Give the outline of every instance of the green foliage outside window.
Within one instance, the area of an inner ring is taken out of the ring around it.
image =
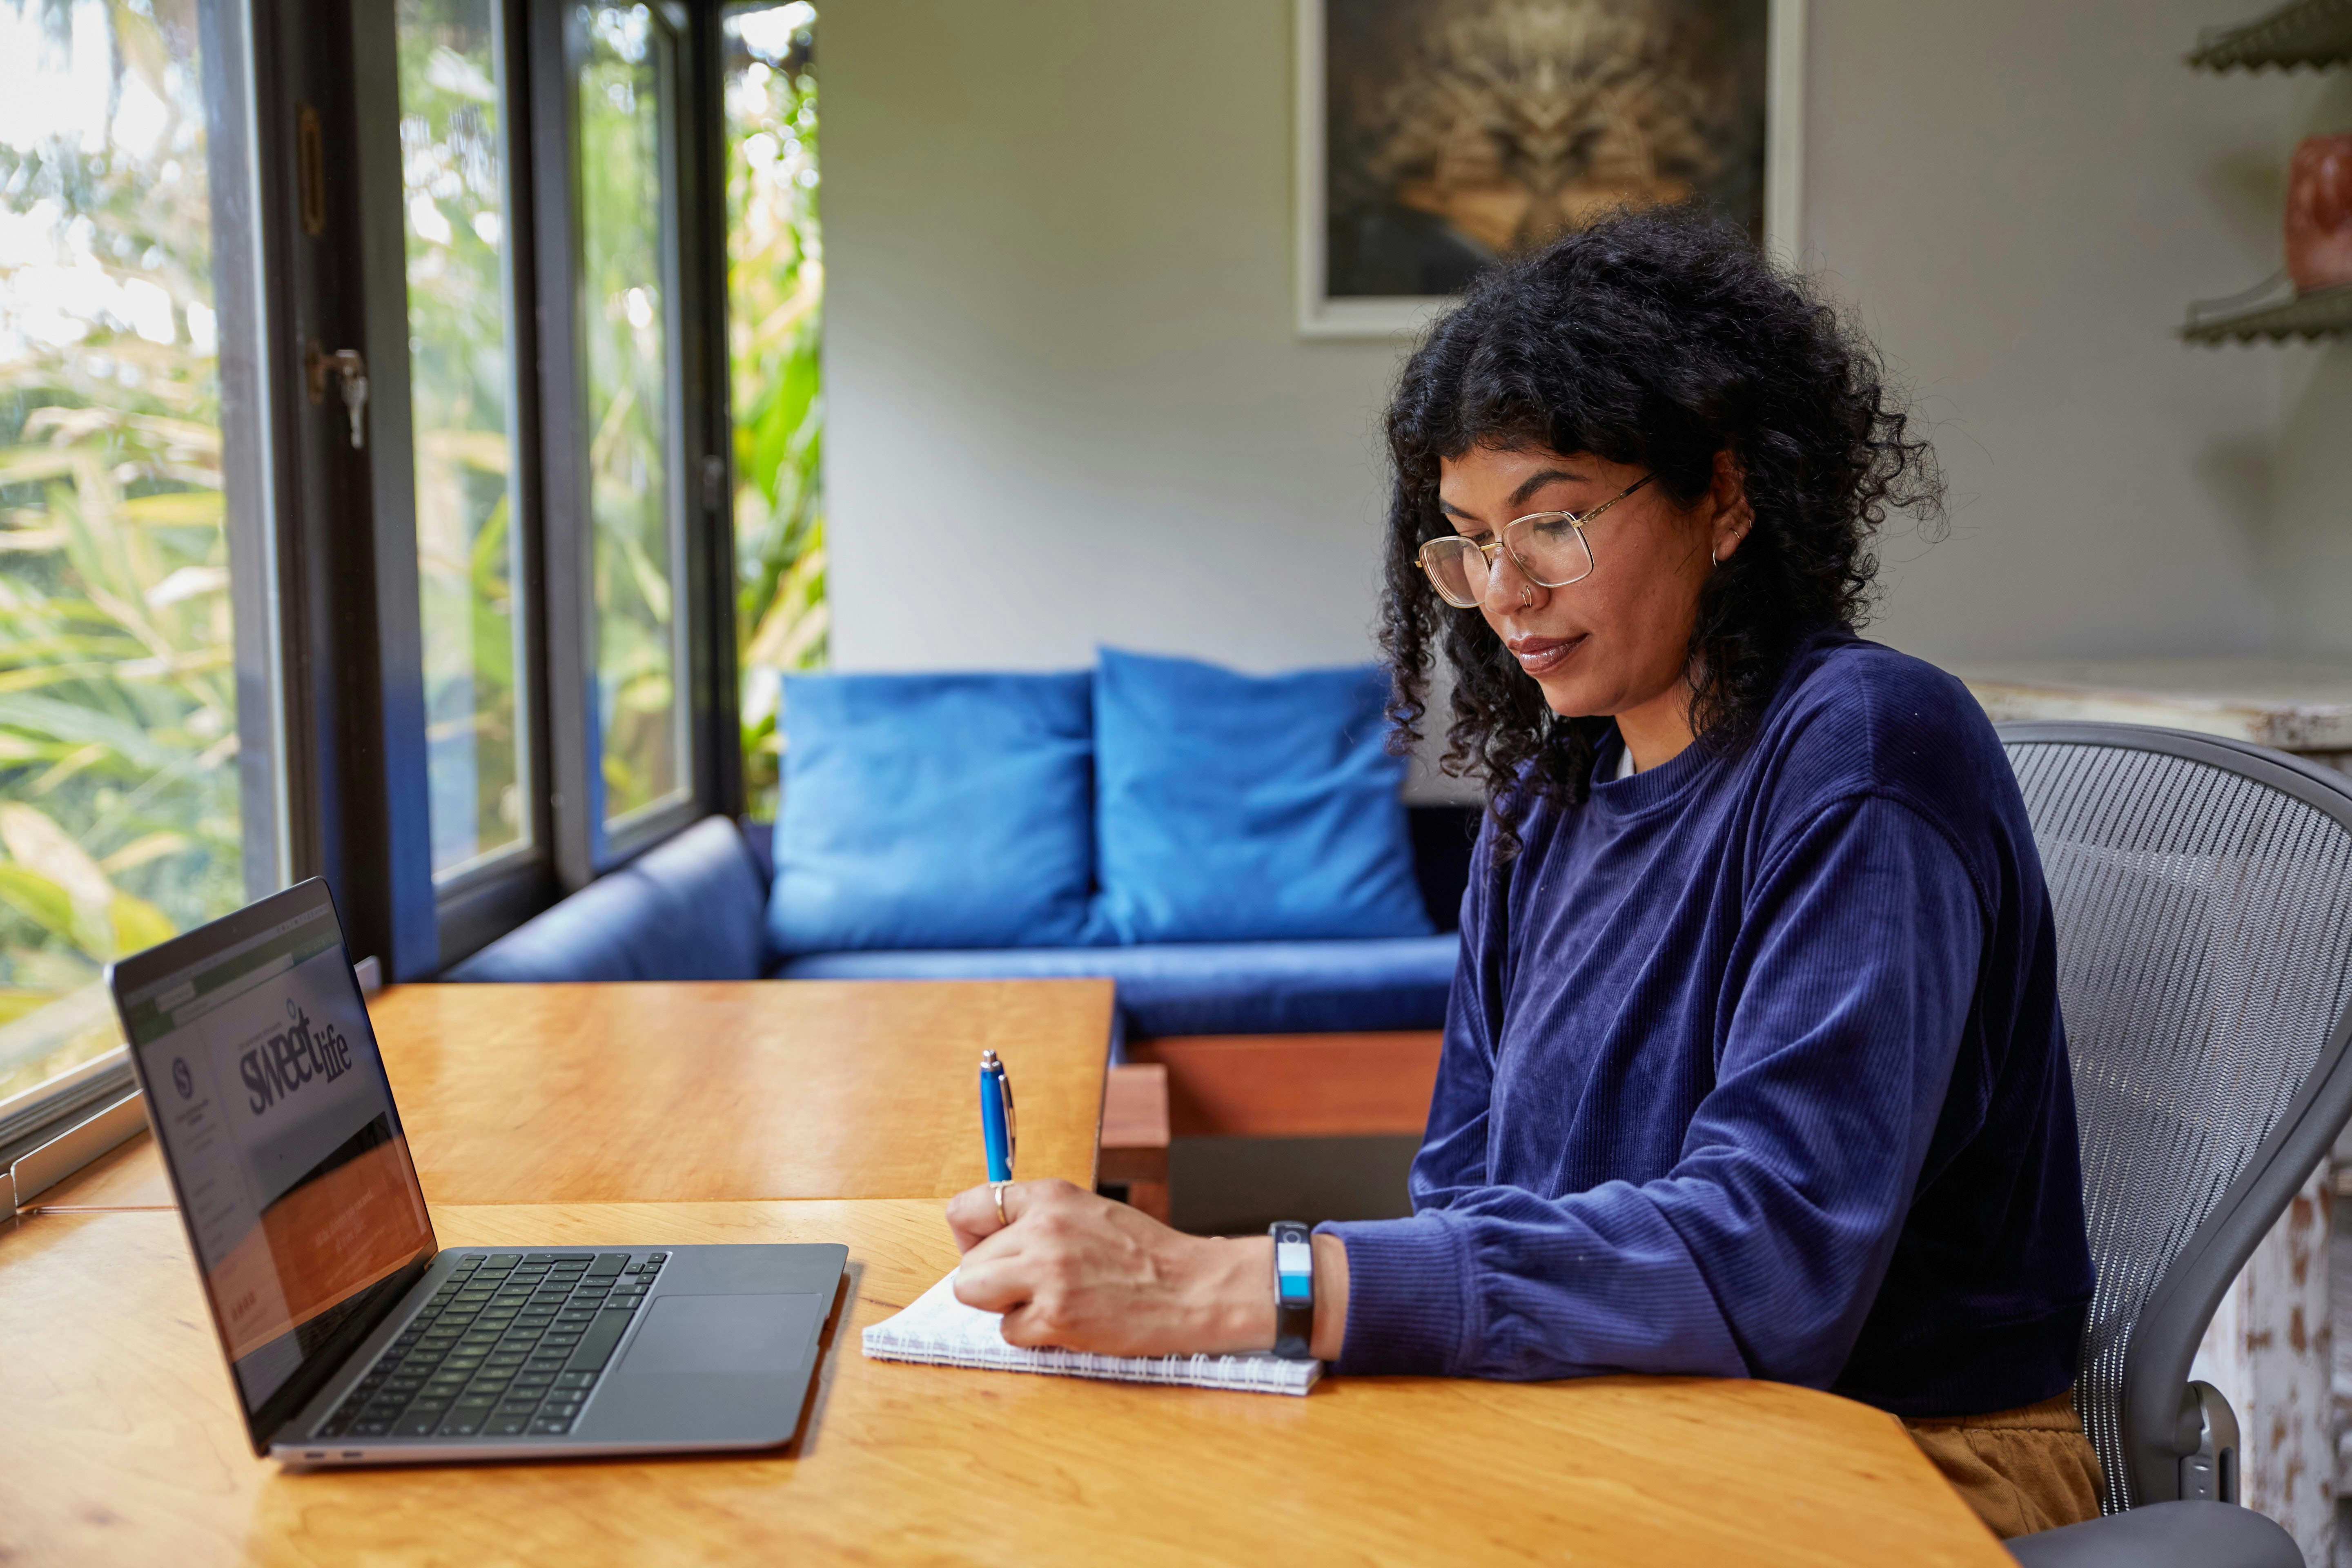
[[[681,785],[675,605],[676,573],[669,407],[671,305],[664,218],[660,47],[649,5],[583,6],[587,51],[578,79],[583,348],[588,384],[588,448],[605,816],[615,817],[666,798]]]
[[[818,215],[818,107],[814,55],[815,9],[796,2],[730,8],[725,27],[730,350],[735,433],[735,514],[739,661],[747,800],[755,817],[772,816],[775,806],[781,750],[777,706],[782,674],[823,666],[827,656],[821,360],[824,268]]]
[[[234,664],[204,123],[194,0],[35,5],[0,6],[0,47],[40,52],[41,116],[56,129],[35,144],[0,143],[6,242],[0,248],[0,1100],[115,1044],[120,1038],[95,980],[101,965],[243,902]],[[87,47],[95,22],[103,53]]]
[[[395,9],[398,58],[421,622],[431,784],[434,871],[443,873],[523,838],[530,829],[523,794],[526,751],[519,695],[509,423],[511,375],[503,273],[507,235],[491,0],[400,0]]]
[[[79,117],[40,142],[0,147],[0,1099],[119,1039],[96,979],[101,965],[243,902],[236,711],[205,150],[194,0],[0,0],[0,47],[37,50]],[[797,1],[731,7],[727,21],[728,188],[742,742],[754,812],[772,811],[778,763],[777,679],[826,660],[821,381],[823,261],[818,226],[814,8]],[[648,195],[651,72],[614,48],[583,80],[583,205],[617,220],[593,246],[585,324],[610,392],[592,436],[591,469],[606,485],[597,560],[611,811],[659,797],[676,778],[664,419],[666,311]],[[511,616],[500,331],[483,331],[496,238],[476,223],[491,193],[469,177],[465,196],[437,204],[449,236],[412,234],[412,267],[446,249],[451,278],[411,290],[431,353],[472,340],[483,363],[443,366],[449,407],[419,420],[419,510],[446,503],[465,521],[446,531],[464,555],[427,548],[424,574],[470,634],[448,673],[470,677],[469,700],[433,689],[433,723],[473,726],[484,748],[476,816],[485,847],[515,833]],[[450,58],[449,40],[404,29],[404,154],[436,163],[466,154],[481,86]],[[102,23],[102,58],[75,46],[81,11]]]

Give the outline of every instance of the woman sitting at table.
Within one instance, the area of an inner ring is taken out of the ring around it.
[[[2070,1078],[2055,993],[2052,918],[2021,799],[1997,737],[1958,681],[1856,635],[1876,569],[1869,543],[1891,508],[1936,510],[1936,468],[1860,335],[1747,244],[1683,211],[1618,216],[1487,276],[1411,357],[1386,417],[1394,470],[1383,627],[1400,726],[1414,733],[1436,650],[1454,670],[1449,760],[1489,784],[1427,1134],[1411,1173],[1412,1218],[1321,1226],[1313,1238],[1312,1352],[1343,1372],[1540,1379],[1622,1371],[1768,1378],[1826,1388],[1895,1413],[1993,1528],[2011,1534],[2095,1515],[2097,1465],[2067,1397],[2091,1289]],[[1269,1239],[1192,1238],[1067,1184],[1026,1182],[952,1199],[964,1302],[1002,1313],[1007,1340],[1125,1354],[1265,1350],[1277,1337]]]

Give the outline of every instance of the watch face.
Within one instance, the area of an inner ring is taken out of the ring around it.
[[[1276,1231],[1276,1263],[1278,1301],[1286,1306],[1310,1304],[1312,1300],[1312,1259],[1311,1244],[1304,1228],[1285,1226]]]

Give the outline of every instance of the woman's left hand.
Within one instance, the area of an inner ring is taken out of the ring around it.
[[[1276,1338],[1271,1238],[1201,1238],[1178,1232],[1134,1210],[1056,1179],[1010,1184],[1003,1189],[1002,1225],[995,1198],[984,1184],[950,1198],[947,1216],[963,1255],[954,1293],[969,1307],[1003,1314],[1003,1338],[1015,1346],[1050,1346],[1116,1355],[1243,1352],[1270,1349]]]

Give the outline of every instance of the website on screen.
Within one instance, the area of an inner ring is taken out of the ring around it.
[[[154,1100],[151,1110],[177,1177],[207,1287],[248,1409],[257,1409],[344,1321],[363,1291],[433,1248],[429,1222],[372,1032],[330,914],[323,909],[222,958],[200,973],[164,982],[129,1009]]]

